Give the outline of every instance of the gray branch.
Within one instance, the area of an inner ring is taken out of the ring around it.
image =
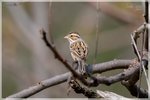
[[[26,98],[31,96],[41,91],[42,91],[42,90],[55,85],[62,83],[66,81],[70,73],[69,72],[67,73],[55,76],[51,78],[40,82],[35,85],[21,91],[15,94],[8,97],[9,98]]]
[[[97,80],[98,85],[99,84],[103,84],[110,85],[119,81],[126,80],[124,79],[129,79],[134,73],[138,72],[140,67],[138,66],[131,66],[133,67],[129,68],[123,72],[113,76],[107,77],[98,77],[96,78]]]
[[[69,72],[67,73],[55,76],[51,78],[40,82],[35,85],[21,91],[17,93],[10,96],[7,97],[9,98],[26,98],[31,96],[49,87],[53,87],[52,86],[60,84],[66,81],[67,81],[67,80],[71,73]],[[106,62],[98,64],[93,65],[93,68],[92,73],[98,73],[103,72],[114,69],[118,69],[127,68],[132,64],[135,62],[132,60],[114,60],[112,61]]]

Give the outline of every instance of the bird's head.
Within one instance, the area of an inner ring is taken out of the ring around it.
[[[64,37],[64,38],[68,39],[68,40],[70,43],[80,40],[81,38],[79,34],[80,33],[74,32],[70,32],[69,34]]]

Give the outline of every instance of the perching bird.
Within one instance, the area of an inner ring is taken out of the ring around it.
[[[88,54],[88,46],[87,45],[80,36],[79,33],[75,32],[73,32],[69,33],[67,36],[63,37],[65,38],[69,41],[70,45],[69,46],[71,54],[72,57],[75,62],[78,62],[78,72],[82,74],[83,76],[86,72],[85,67],[86,66],[85,62]]]

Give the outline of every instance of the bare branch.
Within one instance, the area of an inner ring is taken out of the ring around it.
[[[48,10],[49,14],[49,28],[50,26],[49,30],[50,32],[49,31],[50,35],[50,39],[52,44],[54,44],[54,41],[52,33],[52,2],[49,2],[49,12]]]
[[[148,75],[147,75],[145,67],[142,61],[142,58],[139,52],[136,44],[134,40],[133,34],[131,34],[131,39],[136,53],[138,58],[141,63],[142,68],[144,72],[144,74],[146,78],[146,81],[149,88],[150,86],[150,82],[148,78]]]
[[[100,20],[100,16],[99,12],[100,12],[99,2],[96,2],[97,6],[96,8],[97,12],[97,16],[96,20],[97,18],[96,27],[96,34],[95,39],[96,37],[95,42],[95,52],[93,62],[94,64],[96,61],[98,50],[99,37],[100,33],[99,35],[100,31],[100,24],[99,26]]]
[[[102,63],[96,64],[92,66],[93,68],[92,67],[93,73],[100,73],[111,70],[118,69],[126,69],[130,66],[128,65],[132,65],[134,62],[134,60],[112,60],[114,61],[110,61]]]
[[[23,90],[22,91],[8,97],[9,98],[26,98],[31,96],[41,91],[42,91],[42,90],[47,88],[61,83],[66,81],[70,73],[64,73],[66,74],[59,75],[46,80],[40,82],[35,85]]]
[[[137,47],[135,45],[137,45],[137,40],[140,36],[140,34],[145,33],[145,32],[148,28],[148,25],[145,23],[142,25],[136,30],[131,34],[132,44],[132,46],[134,50],[134,52],[140,61],[139,55],[137,51]],[[134,43],[135,40],[135,44]]]
[[[146,0],[145,3],[145,12],[144,16],[146,23],[149,23],[149,5],[148,0]]]
[[[107,77],[96,77],[97,80],[96,80],[98,84],[103,84],[110,85],[114,83],[118,82],[122,80],[126,80],[130,78],[132,75],[138,71],[139,71],[139,67],[140,69],[139,64],[134,65],[136,66],[132,65],[134,66],[130,65],[130,67],[123,72],[116,75],[112,76],[105,78]]]
[[[99,98],[99,95],[95,92],[85,87],[83,87],[75,80],[71,80],[69,84],[70,84],[70,85],[74,90],[77,94],[82,94],[87,97],[90,98]]]
[[[39,91],[43,91],[41,90],[45,89],[54,85],[61,84],[59,83],[65,82],[70,75],[70,73],[64,73],[66,74],[59,75],[47,80],[45,80],[36,85],[22,91],[13,95],[9,96],[10,97],[17,97],[21,98],[21,97],[23,98],[28,97],[39,92]],[[127,69],[129,66],[134,64],[135,62],[135,60],[113,60],[115,61],[106,62],[99,64],[92,65],[92,68],[91,72],[94,73],[99,73],[104,72],[109,70],[118,69]],[[66,61],[66,60],[63,59],[57,51],[54,46],[49,43],[46,37],[46,34],[44,30],[41,31],[41,32],[43,35],[43,39],[48,47],[52,50],[56,58],[57,58],[71,71],[73,75],[74,75],[79,78],[78,79],[85,84],[87,84],[90,86],[94,86],[95,84],[95,82],[89,82],[89,83],[76,72]],[[117,82],[124,79],[128,78],[130,75],[131,74],[134,74],[135,69],[128,72],[130,72],[130,73],[129,75],[125,75],[122,79],[122,75],[124,74],[119,74],[113,77],[114,78],[110,77],[109,79],[110,79],[111,79],[111,82]],[[102,83],[102,78],[97,81],[99,81],[98,85],[99,84],[101,83],[106,84],[106,81],[103,81]],[[115,77],[119,77],[117,78],[115,80]],[[83,81],[83,79],[85,80],[85,83]],[[110,81],[110,80],[109,81],[109,85],[110,83]],[[90,67],[91,67],[91,66],[87,66]],[[77,76],[75,75],[77,74]],[[108,77],[107,79],[108,80]]]
[[[42,81],[35,85],[21,91],[8,97],[9,98],[25,98],[35,94],[49,87],[62,83],[66,81],[67,81],[67,80],[71,73],[69,72],[67,73],[53,77],[49,79]],[[114,69],[127,68],[127,66],[129,66],[134,63],[134,60],[114,60],[112,61],[106,62],[98,64],[93,65],[93,68],[92,73],[103,72]]]
[[[54,54],[56,59],[57,58],[61,63],[63,63],[68,70],[72,72],[70,73],[72,73],[74,77],[78,78],[84,85],[90,86],[91,84],[91,82],[86,80],[85,79],[85,78],[75,71],[68,63],[58,52],[55,47],[55,46],[49,43],[46,36],[46,32],[42,29],[41,31],[40,29],[40,33],[43,35],[43,39],[45,43]]]
[[[137,90],[136,92],[137,88],[139,92],[141,97],[147,97],[148,95],[147,91],[144,91],[136,86],[135,84],[137,81],[139,77],[137,77],[140,67],[142,64],[142,67],[145,73],[145,70],[143,66],[143,63],[140,65],[141,64],[133,62],[136,60],[116,60],[99,64],[92,65],[87,66],[87,68],[89,71],[90,69],[92,74],[96,73],[100,73],[111,70],[116,69],[127,69],[123,72],[113,76],[107,77],[94,77],[94,80],[89,80],[91,81],[86,80],[83,76],[76,72],[66,60],[59,54],[54,45],[53,40],[51,35],[51,40],[52,44],[48,42],[46,35],[46,32],[43,30],[40,31],[43,36],[43,39],[45,43],[54,54],[55,58],[57,58],[61,63],[65,65],[65,66],[70,72],[60,75],[56,76],[46,80],[42,81],[35,85],[30,87],[29,88],[8,97],[9,98],[26,98],[31,96],[47,88],[64,82],[67,81],[68,77],[73,74],[74,78],[75,77],[85,85],[88,86],[97,86],[100,84],[104,84],[108,85],[124,80],[129,83],[128,84],[124,83],[124,84],[131,93],[131,94],[135,96],[137,95]],[[131,35],[131,37],[134,49],[138,57],[140,62],[141,62],[143,58],[141,56],[138,51],[136,42],[138,37],[140,33],[144,33],[146,28],[148,31],[147,24],[144,24],[134,32],[135,33]],[[78,84],[74,83],[72,87],[75,91],[77,93],[81,93],[88,97],[98,97],[97,93],[102,97],[106,97],[107,99],[107,96],[102,96],[100,92],[95,93],[95,92],[90,90],[86,88],[81,87],[80,84]],[[145,16],[146,21],[148,24],[148,13],[146,13]],[[122,19],[125,20],[127,22],[132,23],[129,21],[132,21],[129,16],[129,19]],[[147,36],[146,36],[148,39],[148,32],[147,30]],[[49,4],[50,8],[51,8],[51,3]],[[103,4],[107,5],[109,4],[105,3]],[[125,13],[123,14],[128,15],[129,14]],[[149,81],[146,77],[147,81],[148,83]],[[109,10],[109,9],[105,11],[108,12]],[[124,18],[121,16],[120,19]],[[148,6],[149,5],[145,6],[148,7]],[[118,14],[121,15],[123,15],[122,14]],[[51,13],[50,16],[51,18]],[[51,22],[50,25],[51,27]],[[148,85],[149,87],[149,82]],[[113,95],[108,95],[111,96]],[[119,97],[121,96],[116,96]],[[136,76],[136,80],[135,78]],[[95,81],[96,79],[96,83]]]
[[[78,73],[76,73],[73,69],[66,61],[62,56],[61,58],[61,56],[56,49],[55,46],[49,43],[46,37],[46,32],[42,29],[41,31],[40,29],[40,33],[43,35],[43,39],[46,45],[46,46],[50,48],[51,51],[52,49],[53,54],[54,52],[55,58],[56,58],[62,62],[74,75],[78,75]]]
[[[145,10],[144,15],[145,21],[148,27],[149,21],[149,4],[148,0],[145,0]],[[144,49],[147,51],[145,52],[148,52],[149,48],[148,44],[149,44],[148,40],[149,42],[148,38],[149,40],[149,28],[146,28],[146,31],[144,35],[145,39],[144,43],[145,41],[144,45]],[[147,56],[143,55],[144,60],[145,58],[149,58]],[[148,55],[149,54],[147,54],[147,55]],[[147,67],[147,66],[146,65],[146,67]]]
[[[122,85],[123,85],[128,89],[132,96],[133,96],[141,98],[148,98],[148,92],[145,90],[139,87],[135,84],[133,85],[129,85],[131,84],[127,81],[122,81]]]

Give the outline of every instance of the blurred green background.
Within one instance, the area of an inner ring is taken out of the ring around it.
[[[45,45],[41,38],[42,37],[39,31],[42,27],[48,34],[47,35],[50,41],[50,36],[52,35],[57,49],[61,55],[71,63],[72,59],[69,52],[68,43],[63,37],[71,31],[78,31],[89,47],[89,53],[87,63],[91,64],[94,60],[95,47],[96,35],[96,31],[99,30],[98,37],[99,35],[98,51],[95,63],[99,63],[116,59],[132,59],[136,57],[131,46],[130,34],[144,22],[143,16],[143,6],[142,2],[100,2],[99,5],[100,9],[98,12],[97,8],[98,3],[94,2],[51,2],[53,3],[45,2],[19,2],[15,3],[9,2],[3,2],[2,5],[2,96],[6,97],[29,87],[41,81],[52,77],[56,75],[62,74],[68,71],[57,59],[55,59],[53,54]],[[44,90],[30,97],[45,98],[43,97],[59,98],[63,97],[68,98],[74,98],[72,97],[80,98],[85,96],[80,94],[76,94],[73,90],[68,97],[67,94],[67,83],[62,83],[64,84],[57,85]],[[132,97],[125,87],[123,87],[120,83],[116,83],[110,86],[102,85],[95,88],[91,88],[95,90],[98,89],[106,91],[111,91],[127,97]],[[114,71],[110,71],[103,74],[107,76],[112,75],[118,73],[123,70],[116,70]],[[147,88],[146,83],[144,77],[142,79],[142,87]],[[97,24],[100,26],[97,28]]]

